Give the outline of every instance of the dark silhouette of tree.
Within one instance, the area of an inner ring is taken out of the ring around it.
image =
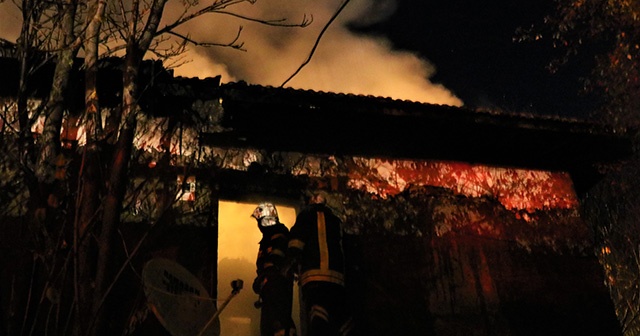
[[[595,106],[592,115],[594,120],[608,124],[623,132],[628,132],[637,138],[637,131],[640,124],[640,35],[640,2],[635,0],[625,1],[607,1],[557,0],[555,11],[546,17],[544,26],[531,28],[522,35],[524,39],[551,42],[558,52],[558,56],[548,67],[554,71],[573,62],[586,62],[592,64],[591,71],[582,77],[583,91],[599,95],[603,104]],[[637,335],[640,331],[640,303],[638,278],[640,274],[639,226],[637,220],[639,213],[637,192],[640,182],[637,176],[640,162],[636,156],[627,162],[600,168],[607,173],[607,177],[591,190],[581,202],[585,217],[593,226],[597,240],[597,254],[603,266],[607,284],[616,308],[616,312],[625,335]]]
[[[603,98],[601,106],[594,109],[594,117],[622,127],[637,126],[640,121],[637,110],[640,104],[637,93],[640,89],[639,69],[640,49],[639,45],[640,25],[637,19],[640,8],[638,1],[603,1],[557,0],[554,12],[546,16],[544,26],[521,30],[520,38],[524,40],[534,40],[551,43],[558,53],[548,67],[552,72],[572,62],[581,62],[591,66],[591,72],[584,74],[582,81],[584,91],[596,94]]]
[[[41,333],[87,335],[121,333],[125,323],[114,318],[113,311],[105,308],[115,284],[150,232],[143,234],[133,249],[124,251],[121,243],[123,210],[136,200],[126,197],[144,189],[158,197],[153,215],[147,216],[150,231],[154,228],[153,224],[164,220],[182,189],[175,186],[175,182],[150,178],[140,182],[131,173],[140,152],[133,144],[139,133],[149,131],[154,124],[142,121],[145,114],[142,103],[150,82],[165,70],[161,67],[145,67],[145,58],[150,57],[163,61],[182,57],[188,45],[224,47],[243,50],[240,27],[232,42],[198,41],[177,30],[186,23],[209,15],[232,16],[270,26],[305,27],[312,22],[311,16],[293,23],[281,18],[269,19],[253,18],[233,11],[236,5],[255,0],[182,1],[183,13],[171,22],[163,21],[168,0],[140,1],[65,0],[47,1],[24,0],[18,4],[23,16],[22,30],[16,45],[16,53],[20,63],[20,81],[14,101],[3,102],[2,145],[10,157],[2,166],[4,178],[0,186],[11,201],[2,205],[2,219],[20,218],[32,239],[25,252],[33,257],[17,260],[15,279],[30,279],[15,286],[7,312],[2,312],[2,328],[12,335]],[[112,63],[114,55],[120,60],[114,68],[121,73],[119,100],[115,106],[101,107],[100,67]],[[172,117],[162,136],[163,163],[167,169],[172,158],[169,141],[186,121],[176,119],[194,116]],[[70,128],[70,120],[76,120],[83,132],[84,145],[74,148],[62,134]],[[42,85],[37,72],[53,65],[53,72],[47,94],[40,96],[31,88]],[[73,93],[77,85],[83,85],[84,98],[79,105]],[[32,134],[32,130],[41,121],[41,134]],[[126,255],[125,263],[121,265],[119,255]],[[81,79],[73,76],[83,70]],[[142,187],[155,184],[156,188]]]

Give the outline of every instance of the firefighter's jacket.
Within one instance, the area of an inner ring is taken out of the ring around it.
[[[270,275],[279,274],[285,262],[288,241],[289,231],[283,223],[279,223],[268,227],[259,227],[263,235],[259,245],[258,255],[256,261],[256,267],[257,277],[253,285],[253,289],[256,293],[260,293],[261,288],[267,282]]]
[[[313,204],[298,214],[294,225],[291,229],[288,247],[288,252],[294,263],[299,264],[299,283],[303,286],[309,282],[320,281],[334,283],[344,286],[344,259],[342,247],[342,222],[329,208],[322,204]]]

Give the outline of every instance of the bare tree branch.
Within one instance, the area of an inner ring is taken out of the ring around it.
[[[243,48],[244,42],[238,43],[241,33],[243,29],[243,26],[240,26],[237,33],[235,37],[231,42],[227,43],[203,42],[196,41],[187,36],[178,33],[173,31],[168,32],[168,33],[177,37],[189,43],[193,44],[197,46],[211,47],[213,46],[230,47],[234,49],[242,50],[243,52],[247,50]]]
[[[138,46],[139,50],[144,51],[148,50],[156,34],[158,27],[162,18],[165,5],[168,0],[155,0],[153,4],[149,10],[150,13],[147,20],[144,28],[138,42]],[[139,55],[139,57],[143,58],[143,55]]]
[[[288,20],[286,18],[266,20],[264,19],[253,18],[235,13],[221,10],[231,5],[230,3],[227,3],[222,6],[215,4],[209,6],[187,16],[182,17],[170,24],[157,31],[157,35],[167,33],[181,25],[199,16],[209,13],[225,14],[239,18],[243,20],[249,21],[271,26],[284,27],[305,27],[313,22],[313,16],[304,15],[300,23],[291,24],[285,23]],[[249,0],[237,0],[235,3],[245,2]]]
[[[306,17],[308,16],[303,14],[303,18],[300,23],[290,24],[283,23],[288,20],[285,18],[268,20],[253,18],[242,15],[236,13],[224,11],[215,11],[215,13],[228,15],[232,16],[248,21],[255,22],[266,25],[281,27],[299,27],[303,28],[309,25],[313,22],[313,16]]]
[[[319,34],[310,52],[308,57],[298,68],[295,72],[280,85],[280,87],[283,87],[292,79],[309,63],[313,56],[319,44],[322,37],[332,23],[339,15],[346,6],[351,0],[345,0],[342,4],[330,19],[325,25]]]
[[[234,4],[244,2],[250,0],[226,0],[220,3],[216,2],[208,6],[191,14],[186,16],[182,16],[174,22],[167,25],[161,29],[156,32],[156,35],[164,34],[189,21],[195,18],[203,15],[208,13],[212,13],[218,11],[227,7]]]

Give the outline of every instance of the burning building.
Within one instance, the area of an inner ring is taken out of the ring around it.
[[[132,263],[132,273],[124,277],[117,289],[122,300],[139,312],[144,310],[144,297],[138,296],[145,284],[136,275],[147,260],[160,257],[175,260],[199,278],[212,298],[225,296],[215,287],[222,277],[215,259],[220,251],[218,205],[222,201],[251,203],[267,199],[299,211],[306,195],[315,190],[325,190],[329,206],[343,219],[349,301],[356,324],[368,335],[615,335],[621,332],[595,251],[593,231],[580,214],[580,199],[604,176],[600,167],[615,164],[631,155],[631,141],[623,134],[581,121],[515,114],[493,113],[386,98],[249,85],[241,82],[220,85],[217,79],[200,80],[174,77],[163,72],[153,80],[140,103],[148,119],[135,140],[138,149],[122,220],[124,246],[132,246],[154,228],[147,243]],[[126,313],[131,334],[149,334],[162,330],[153,314]],[[64,133],[71,149],[83,146],[77,124],[71,122]],[[112,108],[109,84],[103,83],[104,109]],[[180,323],[190,323],[187,316],[172,316]]]

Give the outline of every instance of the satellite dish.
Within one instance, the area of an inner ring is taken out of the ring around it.
[[[212,317],[217,317],[216,308],[206,289],[196,277],[181,265],[171,260],[159,258],[148,261],[144,266],[142,275],[145,293],[149,307],[160,322],[172,336],[188,336],[197,335],[218,336],[220,332],[219,320],[211,321]]]

